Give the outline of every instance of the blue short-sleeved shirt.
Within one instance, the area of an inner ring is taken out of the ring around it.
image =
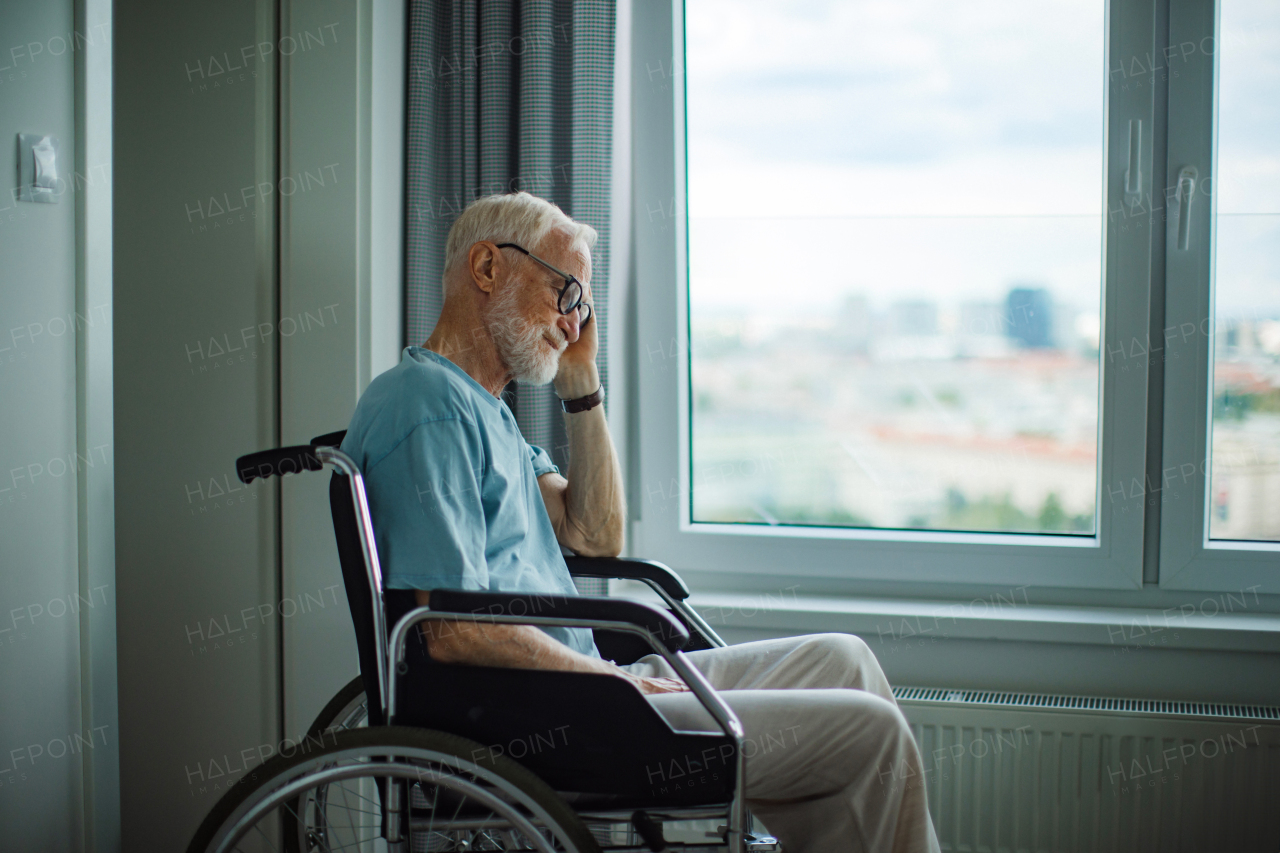
[[[557,470],[544,450],[526,443],[509,408],[446,358],[419,347],[407,347],[399,365],[374,379],[360,398],[341,449],[353,458],[363,473],[386,589],[453,589],[577,594],[549,520],[536,477]],[[589,629],[543,628],[549,635],[581,653],[599,657]]]

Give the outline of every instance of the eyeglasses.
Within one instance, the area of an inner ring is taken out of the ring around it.
[[[511,243],[503,243],[495,246],[500,249],[509,248],[517,250],[549,270],[565,281],[564,288],[559,290],[557,305],[559,312],[563,315],[567,315],[577,309],[579,313],[579,325],[586,325],[592,314],[592,309],[590,304],[583,302],[584,286],[575,276],[565,273],[517,244]]]

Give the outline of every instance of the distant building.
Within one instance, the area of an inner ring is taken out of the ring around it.
[[[938,306],[934,302],[923,300],[901,300],[891,304],[884,325],[875,327],[870,352],[873,361],[881,362],[896,361],[941,360],[953,358],[958,354],[953,337],[940,334]]]
[[[938,311],[935,303],[922,300],[906,300],[893,303],[890,309],[890,330],[893,335],[922,336],[936,335],[938,331]]]
[[[1007,335],[1021,346],[1027,348],[1048,348],[1054,346],[1052,297],[1047,289],[1019,287],[1010,290],[1006,300]]]
[[[1008,336],[1009,326],[1004,305],[998,301],[967,301],[959,306],[959,323],[956,333],[958,345],[958,356],[966,358],[1007,358],[1013,356],[1016,345]]]
[[[867,353],[872,330],[872,313],[867,299],[861,295],[849,295],[842,301],[837,315],[835,333],[837,343],[840,348],[848,352]]]
[[[1005,317],[1004,307],[995,301],[970,301],[960,304],[959,334],[965,337],[983,337],[994,336],[1005,337],[1008,332],[1008,323]]]

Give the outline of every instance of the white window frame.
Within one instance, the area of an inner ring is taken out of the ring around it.
[[[636,395],[639,438],[638,483],[634,488],[632,551],[691,571],[820,580],[825,588],[864,581],[1010,585],[1130,590],[1142,589],[1144,527],[1149,498],[1146,481],[1149,309],[1152,293],[1152,232],[1125,213],[1124,181],[1129,162],[1129,120],[1153,127],[1156,110],[1151,86],[1122,88],[1113,80],[1106,94],[1105,166],[1107,225],[1104,238],[1103,339],[1100,384],[1098,531],[1093,537],[693,524],[690,519],[689,391],[687,329],[687,242],[683,52],[683,0],[647,0],[633,5],[632,106],[632,161],[637,353]],[[1157,55],[1155,0],[1112,0],[1109,7],[1106,57]],[[1152,134],[1143,132],[1139,167],[1144,191],[1152,187]],[[1131,341],[1138,345],[1105,349],[1113,341]]]
[[[1175,332],[1170,341],[1165,373],[1165,414],[1163,434],[1162,516],[1160,550],[1160,587],[1173,590],[1231,591],[1255,587],[1274,593],[1280,578],[1280,543],[1210,540],[1209,535],[1210,478],[1214,309],[1213,294],[1216,194],[1195,194],[1190,209],[1188,250],[1180,250],[1176,240],[1182,208],[1176,194],[1170,199],[1166,221],[1166,329],[1196,328],[1189,338]],[[1176,188],[1180,171],[1187,165],[1197,168],[1200,188],[1216,171],[1217,111],[1217,81],[1220,54],[1219,23],[1217,4],[1194,0],[1170,0],[1170,45],[1196,44],[1189,58],[1179,63],[1179,75],[1170,78],[1169,147],[1167,187]]]

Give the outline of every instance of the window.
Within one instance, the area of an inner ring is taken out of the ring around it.
[[[1265,0],[1224,0],[1221,7],[1216,168],[1212,185],[1214,251],[1213,258],[1214,310],[1213,386],[1209,530],[1211,539],[1280,541],[1280,147],[1280,6]]]
[[[1207,4],[1172,0],[1167,23],[1139,0],[1062,0],[1038,4],[816,0],[799,6],[752,0],[677,0],[636,6],[633,94],[640,448],[636,550],[691,570],[799,575],[841,581],[1040,585],[1141,590],[1144,581],[1213,589],[1266,572],[1280,497],[1280,356],[1277,163],[1276,14],[1265,0],[1222,0],[1222,25]],[[1234,67],[1226,57],[1234,37],[1245,51]]]
[[[1280,568],[1280,298],[1280,269],[1275,248],[1280,244],[1280,53],[1280,7],[1265,0],[1222,0],[1217,4],[1173,4],[1170,19],[1170,44],[1187,45],[1177,62],[1180,74],[1170,81],[1166,325],[1172,331],[1165,386],[1160,582],[1162,587],[1192,589],[1242,589],[1259,582],[1272,582]]]
[[[1103,3],[1095,0],[1005,5],[997,16],[942,0],[807,3],[802,7],[762,0],[687,0],[686,8],[687,120],[693,521],[1093,535],[1096,524],[1105,69]]]

